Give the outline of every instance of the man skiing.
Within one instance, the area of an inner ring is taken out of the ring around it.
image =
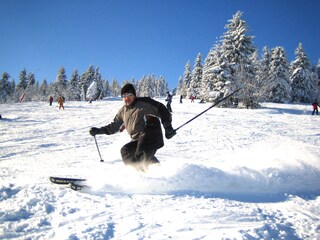
[[[160,119],[165,131],[165,135],[167,139],[171,138],[177,133],[172,127],[172,118],[171,114],[163,104],[148,97],[136,97],[136,92],[132,84],[125,84],[121,90],[121,94],[124,104],[124,106],[119,110],[114,119],[110,124],[99,128],[93,127],[89,131],[92,136],[99,134],[105,134],[109,135],[118,132],[124,125],[131,138],[131,142],[127,143],[121,149],[121,153],[123,161],[126,165],[130,165],[139,170],[145,170],[150,164],[159,163],[158,159],[154,156],[157,150],[164,145],[163,137],[161,128]]]

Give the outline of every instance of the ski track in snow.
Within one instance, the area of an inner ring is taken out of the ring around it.
[[[64,112],[56,106],[49,107],[48,103],[34,102],[0,105],[0,112],[4,118],[0,123],[0,239],[251,239],[320,239],[320,184],[320,147],[319,117],[310,115],[311,105],[275,104],[265,103],[257,110],[214,108],[179,130],[175,137],[165,141],[165,146],[156,153],[162,165],[150,167],[148,173],[139,173],[121,163],[120,147],[131,139],[126,133],[107,136],[97,136],[98,145],[105,163],[101,163],[93,138],[87,133],[90,127],[107,125],[113,118],[123,102],[114,100],[89,103],[81,102],[66,102]],[[179,126],[207,108],[209,104],[190,103],[187,99],[180,105],[178,99],[173,99],[173,127]],[[62,186],[50,184],[48,177],[53,176],[88,177],[86,184],[90,187],[77,192]]]

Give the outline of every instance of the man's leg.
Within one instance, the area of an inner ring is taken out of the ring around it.
[[[149,143],[146,143],[146,142],[142,140],[143,141],[138,141],[137,147],[136,149],[135,156],[137,160],[137,162],[145,163],[148,165],[154,163],[159,163],[158,159],[154,156],[157,151],[157,149],[150,149],[145,145]]]
[[[131,165],[137,162],[137,160],[135,156],[135,154],[137,146],[138,141],[133,141],[124,145],[121,149],[121,151],[122,159],[126,166],[127,165]]]

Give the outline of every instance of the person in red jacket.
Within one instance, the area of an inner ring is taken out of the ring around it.
[[[318,105],[320,107],[319,103],[318,102],[316,98],[315,101],[312,103],[313,109],[312,115],[314,115],[315,111],[317,115],[319,114],[318,111]]]

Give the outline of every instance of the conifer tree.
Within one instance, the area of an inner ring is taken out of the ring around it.
[[[270,76],[269,78],[271,59],[271,52],[267,46],[265,46],[262,51],[262,57],[258,68],[257,85],[257,89],[260,101],[264,101],[268,99],[267,90],[267,89],[271,88],[269,87],[270,81]]]
[[[28,84],[27,81],[27,73],[25,69],[24,69],[20,72],[19,77],[19,82],[17,86],[17,89],[20,89],[25,90],[26,89]]]
[[[320,96],[320,60],[319,58],[317,65],[315,66],[314,75],[314,80],[316,89],[315,98],[319,98],[317,97]]]
[[[36,85],[35,74],[30,72],[27,76],[27,88],[25,92],[27,93],[25,97],[25,100],[28,101],[33,100],[37,100],[38,98],[37,94],[38,96],[37,90],[38,92],[38,87]]]
[[[160,76],[160,77],[156,82],[157,87],[158,91],[157,90],[156,96],[159,97],[165,96],[167,91],[168,91],[168,85],[164,77],[162,76]]]
[[[94,80],[95,72],[94,67],[91,65],[90,65],[86,72],[82,74],[81,78],[80,79],[81,96],[84,101],[86,100],[87,92],[89,86],[93,81]]]
[[[2,74],[2,78],[0,80],[0,103],[5,103],[9,100],[11,91],[10,86],[11,88],[9,80],[10,76],[7,72],[5,72]]]
[[[121,92],[120,90],[121,90],[120,86],[117,80],[115,79],[113,79],[110,86],[111,94],[111,96],[118,97],[116,96],[120,96]]]
[[[227,66],[224,66],[230,68],[230,75],[228,75],[228,80],[224,83],[226,83],[226,89],[225,94],[226,94],[242,86],[242,95],[247,95],[243,91],[246,84],[251,84],[255,79],[255,66],[251,63],[252,55],[256,50],[254,46],[252,41],[253,37],[246,34],[248,27],[246,23],[242,18],[242,12],[238,11],[229,22],[225,27],[227,30],[222,37],[221,53],[223,58],[226,62]],[[225,105],[230,105],[237,101],[236,96],[231,98],[224,102]],[[241,97],[238,97],[241,102]]]
[[[318,59],[318,62],[316,66],[316,71],[317,79],[320,80],[320,59]]]
[[[292,97],[292,102],[302,102],[304,103],[311,102],[315,92],[316,85],[312,78],[310,66],[310,62],[304,51],[301,43],[300,42],[295,52],[296,58],[291,64],[291,74],[290,81],[291,79]]]
[[[224,95],[226,91],[227,87],[224,86],[230,85],[230,68],[227,62],[221,53],[221,45],[215,44],[213,48],[209,52],[204,64],[203,71],[203,77],[201,85],[201,91],[202,99],[209,101],[214,101],[218,99]]]
[[[54,98],[56,98],[56,99],[61,96],[64,96],[64,98],[66,94],[67,80],[65,68],[62,65],[58,70],[58,72],[54,83],[53,84]]]
[[[178,95],[183,95],[183,88],[184,84],[182,76],[180,75],[178,79],[178,83],[177,92]]]
[[[46,79],[43,79],[43,80],[39,88],[39,95],[40,95],[42,100],[46,101],[48,98],[48,83]]]
[[[201,83],[201,91],[200,89],[201,98],[205,100],[209,100],[210,98],[209,94],[213,89],[214,75],[215,71],[215,67],[218,66],[216,56],[219,46],[217,43],[215,46],[210,49],[204,62],[203,71],[203,75]]]
[[[188,98],[190,97],[190,93],[188,91],[190,86],[191,78],[191,66],[189,62],[187,62],[187,64],[185,66],[185,70],[183,76],[184,87],[183,87],[182,91],[182,95],[186,96]]]
[[[107,80],[103,80],[103,92],[102,97],[105,97],[110,96],[110,86],[108,80],[106,79]]]
[[[75,69],[72,74],[70,79],[69,82],[67,89],[67,93],[69,100],[73,100],[80,101],[81,99],[81,94],[80,81],[80,77],[77,69]]]
[[[192,71],[190,84],[188,92],[189,92],[191,96],[198,97],[198,98],[200,97],[201,85],[203,74],[202,56],[201,53],[198,53],[197,58],[196,56],[194,67]]]
[[[279,103],[288,103],[291,99],[291,90],[289,70],[289,65],[284,48],[282,47],[276,47],[272,49],[272,58],[270,66],[270,70],[269,74],[270,78],[270,84],[268,90],[268,100],[272,102]]]
[[[103,93],[103,83],[101,75],[99,71],[99,67],[97,67],[95,71],[94,78],[93,82],[94,80],[96,83],[96,96],[95,94],[94,99],[100,99],[102,97]]]
[[[15,101],[22,101],[24,97],[25,90],[26,90],[28,85],[27,80],[27,74],[26,69],[24,69],[20,72],[19,77],[19,81],[16,87],[15,96]]]
[[[251,57],[251,61],[252,65],[249,69],[251,71],[249,75],[246,71],[243,72],[243,76],[239,76],[238,78],[241,79],[241,77],[243,77],[241,81],[242,81],[242,94],[243,95],[239,96],[240,101],[245,108],[257,108],[259,107],[258,98],[259,100],[258,85],[258,74],[260,66],[259,63],[258,57],[258,53],[256,50]]]

